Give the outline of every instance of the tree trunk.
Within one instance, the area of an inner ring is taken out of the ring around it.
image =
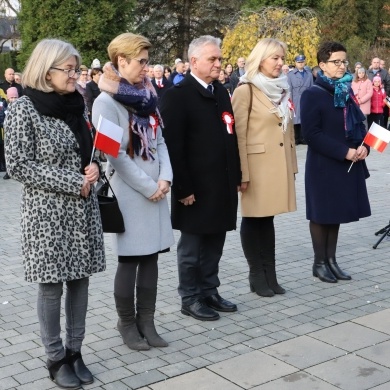
[[[187,58],[188,54],[188,48],[191,40],[190,29],[190,17],[191,7],[190,9],[191,4],[190,0],[184,0],[183,3],[183,22],[184,26],[183,31],[183,45],[181,49],[183,62],[184,61],[189,60],[191,59]]]

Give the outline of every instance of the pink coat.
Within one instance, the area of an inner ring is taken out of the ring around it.
[[[352,88],[355,95],[359,102],[360,108],[363,113],[363,114],[367,115],[371,113],[371,98],[373,94],[373,89],[372,82],[368,79],[361,81],[353,81],[352,84]]]

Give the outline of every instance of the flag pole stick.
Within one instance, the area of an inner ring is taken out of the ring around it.
[[[353,160],[347,172],[348,173],[349,173],[354,163],[354,162]],[[363,138],[362,145],[361,143],[360,147],[363,146],[364,142],[364,140]]]
[[[91,165],[95,151],[96,149],[94,145],[93,148],[91,156],[89,165]]]
[[[90,164],[92,163],[93,157],[95,153],[96,149],[96,141],[98,136],[100,125],[102,120],[102,116],[100,114],[99,118],[98,125],[96,129],[96,132],[94,141],[93,148],[90,160]]]

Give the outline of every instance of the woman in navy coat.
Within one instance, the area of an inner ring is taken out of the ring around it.
[[[364,117],[353,97],[351,90],[352,75],[346,72],[348,64],[345,47],[336,42],[327,42],[321,45],[317,54],[318,64],[321,69],[314,85],[303,93],[301,103],[301,120],[304,137],[308,145],[305,176],[306,208],[307,218],[310,222],[310,230],[314,253],[313,276],[317,276],[321,281],[335,283],[338,279],[349,280],[351,276],[342,271],[338,265],[335,257],[340,224],[356,221],[371,214],[365,180],[369,176],[365,161],[370,148],[362,143],[365,134]],[[352,162],[352,168],[347,172]]]

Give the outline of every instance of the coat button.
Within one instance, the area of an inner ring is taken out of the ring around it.
[[[279,126],[282,126],[282,123],[278,123]]]
[[[283,145],[283,143],[280,143],[281,148]]]

